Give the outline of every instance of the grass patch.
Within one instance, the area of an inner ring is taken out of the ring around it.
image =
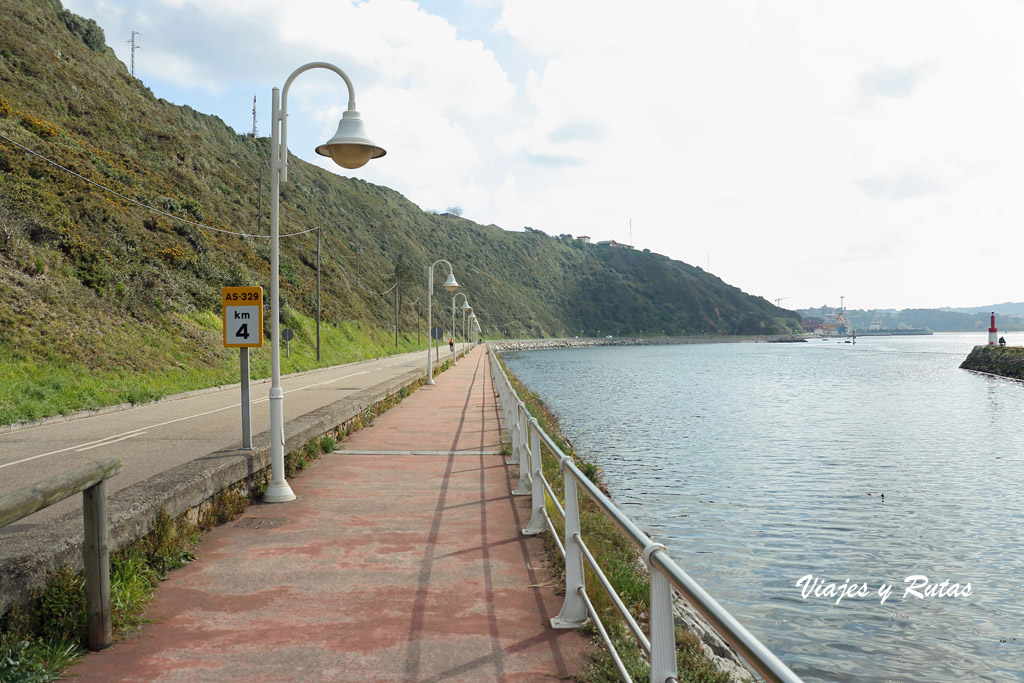
[[[52,416],[122,404],[140,404],[183,392],[240,382],[238,352],[221,346],[221,317],[208,313],[194,312],[177,318],[177,325],[189,330],[193,346],[179,347],[180,337],[166,338],[159,331],[139,326],[130,331],[115,329],[86,342],[99,357],[114,356],[121,350],[133,348],[130,336],[144,337],[147,343],[147,360],[113,362],[102,368],[83,361],[71,361],[59,356],[32,358],[15,355],[11,347],[0,348],[0,424],[30,421]],[[283,344],[281,351],[281,373],[286,374],[310,370],[420,349],[414,337],[400,337],[398,349],[394,344],[394,337],[355,323],[321,324],[321,360],[317,362],[315,320],[290,310],[286,316],[287,325],[296,331],[288,356]],[[252,380],[270,377],[270,345],[266,342],[263,348],[250,349],[250,375]]]
[[[649,597],[650,593],[649,572],[637,549],[589,497],[581,493],[579,497],[581,530],[585,543],[635,620],[647,631],[650,611]],[[645,680],[650,676],[649,664],[626,624],[589,565],[584,563],[586,590],[632,680]],[[581,471],[607,495],[602,473],[593,456],[583,458],[563,435],[556,416],[546,407],[538,395],[527,388],[505,367],[509,380],[533,417],[564,453],[572,458]],[[676,639],[679,680],[706,683],[727,683],[732,680],[728,674],[720,672],[702,650],[698,639],[684,629],[676,627]],[[620,677],[611,657],[591,624],[587,628],[599,645],[582,672],[583,681],[619,681]],[[561,500],[564,500],[564,481],[556,458],[547,446],[542,444],[543,474]],[[550,534],[546,531],[543,535],[552,570],[564,578],[564,560]],[[564,537],[564,524],[551,500],[547,499],[548,515],[560,537]],[[503,450],[511,447],[503,443]]]
[[[47,586],[26,607],[16,606],[0,619],[0,681],[31,683],[58,680],[64,670],[85,654],[86,624],[85,577],[65,566],[51,576]],[[169,571],[192,560],[191,550],[199,539],[198,529],[183,517],[175,520],[162,511],[155,522],[153,530],[142,539],[112,554],[110,560],[110,586],[112,629],[116,638],[139,629],[144,622],[145,610],[151,601],[156,587]]]

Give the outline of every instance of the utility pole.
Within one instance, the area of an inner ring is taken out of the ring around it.
[[[133,30],[131,33],[131,38],[128,42],[131,46],[130,69],[130,73],[133,78],[135,77],[135,53],[136,49],[141,49],[141,46],[136,46],[135,35],[141,35],[141,33]]]
[[[262,234],[262,219],[263,215],[262,208],[262,172],[260,173],[258,185],[258,203],[257,226],[257,234]]]
[[[321,320],[321,237],[322,227],[317,226],[317,299],[316,322],[316,357],[319,363],[321,359],[321,336],[320,332]]]

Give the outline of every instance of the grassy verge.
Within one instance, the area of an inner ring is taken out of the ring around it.
[[[209,312],[194,312],[173,321],[179,329],[188,328],[190,345],[182,345],[183,335],[148,328],[110,329],[86,343],[111,348],[95,349],[100,357],[121,348],[124,361],[96,368],[86,362],[68,361],[67,355],[56,354],[51,357],[27,357],[11,347],[0,348],[0,424],[8,424],[126,403],[137,404],[188,391],[239,382],[238,351],[222,347],[221,317]],[[321,361],[316,360],[316,319],[286,309],[282,326],[295,330],[295,338],[281,349],[281,371],[285,374],[341,364],[425,348],[412,336],[400,337],[396,348],[394,335],[353,322],[339,325],[321,323]],[[270,376],[270,344],[263,347],[250,349],[250,375],[253,380]],[[132,358],[134,352],[146,358]]]
[[[587,496],[580,495],[580,519],[582,535],[588,547],[622,600],[641,627],[647,630],[650,611],[649,598],[649,573],[635,547]],[[585,565],[587,593],[595,607],[631,677],[635,680],[646,680],[649,676],[649,664],[629,629],[589,566]],[[570,456],[587,477],[607,493],[602,473],[591,457],[582,457],[563,435],[556,417],[537,394],[528,389],[506,368],[509,378],[517,392],[539,424],[565,454]],[[711,660],[704,655],[697,637],[684,629],[676,628],[677,660],[680,681],[708,683],[727,683],[731,678],[717,669]],[[592,626],[587,626],[599,645],[582,675],[583,680],[596,682],[621,680],[612,659]],[[546,446],[542,446],[544,475],[560,499],[564,498],[563,480],[557,460]],[[564,574],[564,560],[549,533],[544,533],[547,549],[553,571]],[[548,514],[560,535],[564,535],[564,525],[554,505],[548,500]]]

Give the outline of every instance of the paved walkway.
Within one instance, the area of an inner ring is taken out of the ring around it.
[[[528,498],[509,495],[517,481],[499,453],[499,422],[486,354],[480,346],[429,386],[422,387],[290,482],[299,499],[290,503],[252,506],[243,517],[209,532],[197,550],[197,561],[172,573],[159,589],[144,633],[100,653],[90,654],[68,672],[82,681],[472,681],[535,681],[564,679],[575,673],[591,645],[576,631],[553,631],[547,624],[561,606],[544,563],[539,539],[520,536],[528,518]]]

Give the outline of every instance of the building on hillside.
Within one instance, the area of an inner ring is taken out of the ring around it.
[[[618,248],[629,249],[633,249],[633,246],[627,244],[619,243],[613,240],[606,240],[597,242],[598,245],[607,246]]]
[[[577,236],[576,239],[584,243],[590,244],[590,236],[582,235],[581,236]]]

